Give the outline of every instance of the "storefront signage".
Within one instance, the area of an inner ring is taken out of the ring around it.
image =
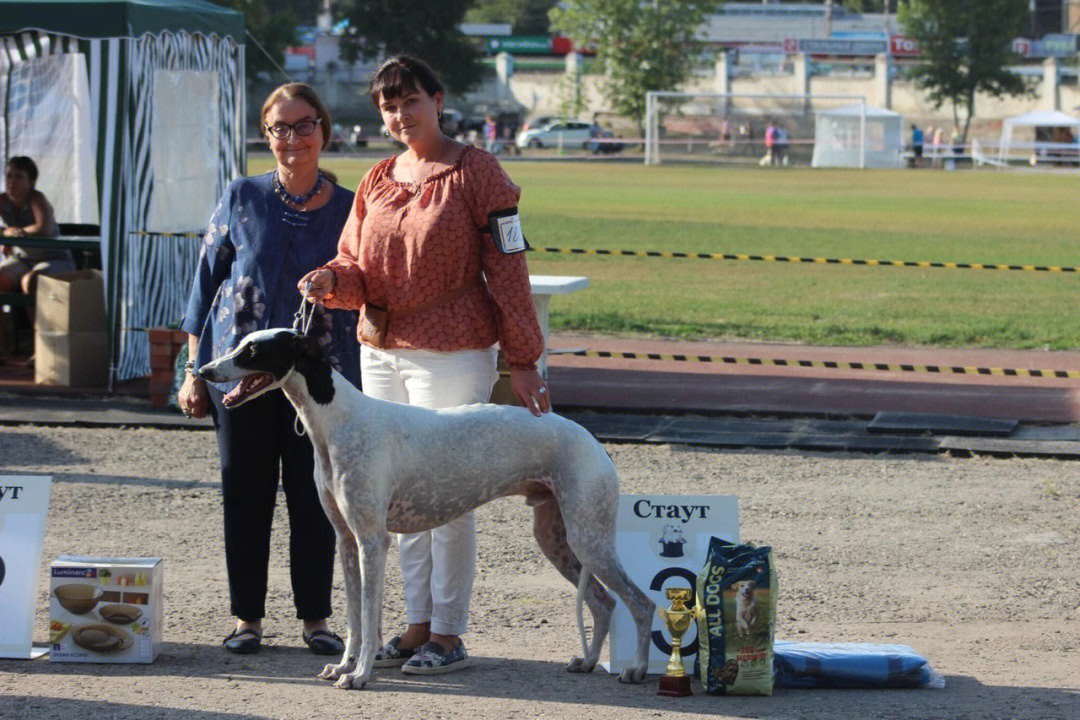
[[[790,53],[795,52],[813,55],[861,56],[874,56],[889,52],[889,41],[885,39],[855,39],[829,38],[827,39],[809,39],[785,40],[785,50]]]

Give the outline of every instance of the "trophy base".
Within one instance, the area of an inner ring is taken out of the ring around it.
[[[683,697],[692,695],[690,676],[686,675],[679,677],[664,675],[659,678],[659,688],[656,695],[672,697]]]

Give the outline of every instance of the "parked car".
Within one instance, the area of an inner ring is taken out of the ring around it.
[[[444,108],[442,112],[442,119],[441,126],[444,133],[450,137],[454,137],[465,130],[464,125],[465,120],[463,115],[460,111],[450,108]]]
[[[598,138],[605,139],[610,138],[614,138],[614,133],[610,130],[597,125],[593,125],[591,139],[585,143],[585,148],[596,154],[603,153],[609,154],[621,151],[625,147],[625,143],[614,141],[599,141]]]
[[[533,128],[541,128],[555,121],[570,122],[571,120],[562,116],[546,115],[542,115],[529,118],[522,124],[520,131],[526,131]]]
[[[363,134],[362,127],[360,124],[355,124],[352,129],[349,135],[349,142],[353,147],[362,148],[367,146],[367,140]]]
[[[556,120],[539,127],[531,127],[527,130],[523,130],[517,135],[516,144],[519,148],[533,148],[556,147],[560,146],[582,148],[592,136],[592,125],[587,122],[571,120]]]

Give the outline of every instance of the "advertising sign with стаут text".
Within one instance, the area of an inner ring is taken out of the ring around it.
[[[668,608],[671,604],[665,596],[665,589],[677,587],[696,588],[696,575],[703,569],[710,538],[714,536],[735,543],[739,542],[738,498],[734,496],[646,495],[621,495],[618,506],[616,548],[620,561],[632,580],[659,607]],[[609,671],[616,674],[636,661],[636,627],[621,600],[617,605],[611,624]],[[648,673],[663,673],[671,653],[670,637],[659,615],[653,614]],[[691,627],[683,637],[681,655],[688,673],[692,671],[698,647],[696,623],[691,623]]]
[[[0,657],[8,658],[29,659],[45,651],[35,652],[32,643],[34,608],[38,587],[52,478],[48,476],[0,476],[0,609]]]

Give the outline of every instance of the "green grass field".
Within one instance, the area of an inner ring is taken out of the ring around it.
[[[1080,174],[1047,172],[773,169],[588,162],[508,162],[503,165],[523,190],[521,208],[525,233],[533,247],[646,250],[865,259],[1080,266]],[[585,275],[592,281],[589,290],[552,299],[551,322],[555,329],[692,338],[736,338],[836,345],[911,344],[935,346],[1068,349],[1080,346],[1080,322],[1072,312],[1080,281],[1078,273],[859,267],[768,262],[606,257],[529,253],[529,266],[534,274]],[[352,188],[374,160],[327,156],[325,166]],[[269,155],[251,157],[250,172],[264,172],[272,166]]]

